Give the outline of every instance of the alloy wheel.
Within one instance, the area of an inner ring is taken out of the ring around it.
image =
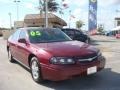
[[[43,81],[43,78],[42,77],[40,65],[37,58],[35,57],[34,56],[31,60],[30,69],[31,67],[31,73],[34,81],[38,83]]]

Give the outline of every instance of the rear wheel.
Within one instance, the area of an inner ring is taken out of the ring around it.
[[[85,42],[88,44],[89,42],[88,38]]]
[[[10,50],[9,48],[8,53],[8,58],[11,63],[15,62],[15,60],[14,60]]]
[[[90,38],[89,37],[86,41],[87,44],[90,44],[91,42]]]
[[[31,60],[30,66],[31,70],[31,74],[34,81],[38,83],[42,82],[43,80],[41,72],[40,65],[37,58],[36,57],[32,57]]]

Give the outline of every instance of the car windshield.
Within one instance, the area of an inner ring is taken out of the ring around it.
[[[54,42],[61,42],[65,41],[69,41],[73,40],[69,37],[59,29],[42,29],[38,28],[40,29],[32,29],[28,30],[29,38],[31,43],[41,43]]]

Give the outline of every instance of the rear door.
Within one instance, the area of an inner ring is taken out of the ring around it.
[[[16,32],[10,37],[8,41],[9,41],[9,47],[12,55],[16,60],[18,58],[17,55],[18,52],[17,51],[18,37],[19,39],[20,30],[16,30]]]

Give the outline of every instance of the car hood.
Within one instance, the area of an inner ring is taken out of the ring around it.
[[[87,44],[82,42],[76,41],[67,41],[65,42],[58,42],[48,43],[45,45],[41,45],[37,44],[37,47],[42,48],[46,51],[54,56],[84,56],[92,54],[97,54],[97,53],[99,50],[93,46]]]

